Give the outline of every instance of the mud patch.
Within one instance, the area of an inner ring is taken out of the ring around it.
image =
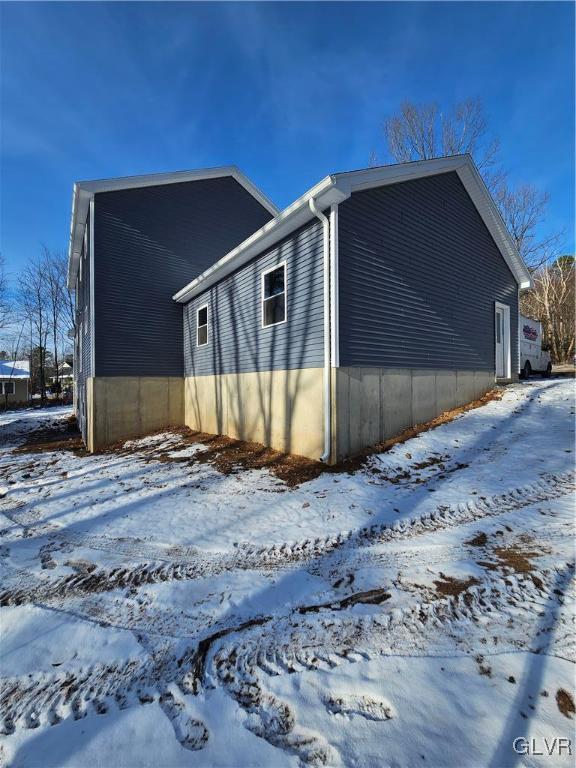
[[[487,535],[483,532],[481,532],[471,539],[465,542],[466,545],[477,547],[482,547],[486,545],[488,540]]]
[[[518,573],[531,573],[534,569],[532,559],[542,556],[543,552],[529,551],[525,551],[512,547],[507,548],[496,548],[494,552],[498,560],[498,565],[507,567]]]
[[[64,451],[69,451],[83,456],[87,454],[77,423],[75,416],[71,416],[66,419],[57,421],[32,431],[27,436],[25,442],[14,449],[12,453],[19,454],[38,453]]]
[[[473,577],[466,579],[457,579],[440,573],[441,580],[434,581],[437,594],[442,597],[457,596],[469,589],[471,587],[479,583],[477,579]]]
[[[566,717],[573,720],[573,716],[576,712],[575,702],[570,693],[563,689],[559,689],[556,694],[556,701],[559,711]]]

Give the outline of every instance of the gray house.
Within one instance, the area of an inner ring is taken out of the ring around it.
[[[333,462],[481,395],[498,380],[511,381],[518,369],[518,290],[529,285],[529,275],[469,155],[331,174],[279,214],[248,182],[241,184],[243,212],[222,201],[214,218],[207,217],[201,180],[186,181],[190,196],[173,210],[147,176],[146,205],[140,208],[141,185],[134,179],[129,189],[92,189],[85,250],[90,254],[86,280],[91,287],[92,324],[86,333],[93,361],[85,377],[83,406],[79,381],[78,409],[89,448],[164,425],[182,423],[194,429],[259,442],[282,451]],[[164,402],[162,415],[154,405],[154,419],[147,417],[148,403]],[[169,302],[165,291],[186,273]],[[123,395],[128,381],[131,395]]]

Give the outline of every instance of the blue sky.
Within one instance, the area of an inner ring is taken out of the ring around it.
[[[3,3],[2,8],[2,104],[1,247],[13,276],[27,257],[36,254],[42,241],[55,250],[67,248],[72,185],[77,180],[236,163],[282,208],[329,172],[366,166],[372,149],[382,152],[381,123],[403,100],[436,101],[446,106],[469,96],[481,98],[492,130],[501,137],[503,159],[513,182],[532,182],[551,193],[549,229],[567,229],[567,250],[574,249],[574,6],[569,3],[459,3],[190,4],[186,3]]]

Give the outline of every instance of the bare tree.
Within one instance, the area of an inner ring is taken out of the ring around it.
[[[503,181],[503,173],[499,165],[499,140],[489,136],[481,102],[475,98],[456,104],[451,111],[442,112],[436,103],[419,105],[409,102],[401,103],[400,114],[385,119],[384,130],[388,153],[395,162],[406,162],[467,153],[473,155],[477,165],[490,189],[494,190]]]
[[[469,99],[457,104],[452,110],[444,112],[434,103],[420,105],[409,102],[401,104],[399,113],[386,119],[384,123],[384,132],[388,157],[397,163],[467,153],[472,155],[481,174],[499,209],[520,253],[530,269],[534,270],[557,255],[563,232],[555,233],[541,237],[540,228],[546,217],[549,198],[547,194],[530,185],[522,185],[513,189],[507,182],[506,175],[499,161],[499,139],[490,136],[481,102],[476,99]],[[369,163],[374,166],[377,162],[373,152]]]
[[[66,261],[62,254],[49,251],[47,247],[43,246],[42,264],[46,283],[46,293],[49,316],[49,320],[55,376],[55,392],[60,393],[60,352],[63,346],[63,339],[69,323],[69,308],[70,298],[66,284]]]
[[[575,352],[575,264],[573,256],[562,256],[550,264],[543,265],[534,272],[532,278],[532,288],[521,295],[521,309],[523,313],[542,322],[544,341],[549,345],[553,362],[561,363],[572,359]]]
[[[514,189],[502,182],[495,191],[495,198],[505,223],[516,244],[517,248],[526,263],[532,271],[538,270],[542,265],[556,257],[562,238],[562,232],[554,233],[545,237],[538,237],[538,228],[541,222],[545,219],[549,198],[548,194],[531,185],[521,185]]]
[[[20,310],[29,325],[31,350],[35,350],[34,358],[30,360],[31,376],[34,381],[37,368],[38,385],[42,405],[46,400],[46,353],[47,341],[50,329],[50,311],[47,287],[45,262],[43,258],[31,259],[19,276],[18,283],[18,302]]]
[[[0,254],[0,331],[7,327],[10,323],[12,318],[12,308],[9,296],[9,292],[8,279],[5,268],[5,260],[2,254]]]

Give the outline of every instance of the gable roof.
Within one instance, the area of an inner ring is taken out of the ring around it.
[[[235,166],[223,166],[213,168],[113,178],[99,180],[75,182],[73,189],[72,209],[68,258],[68,288],[72,290],[78,266],[90,203],[95,193],[133,189],[177,183],[228,177],[232,177],[252,195],[272,216],[277,216],[280,210]]]
[[[310,209],[309,201],[314,200],[318,209],[323,210],[348,198],[353,192],[449,172],[456,172],[520,287],[525,288],[530,286],[530,275],[503,220],[470,155],[466,154],[338,173],[327,176],[261,228],[174,295],[173,299],[178,302],[185,303],[257,255],[312,219],[314,215]]]
[[[26,379],[30,378],[30,363],[26,360],[22,360],[18,361],[0,361],[0,378],[22,379]]]

